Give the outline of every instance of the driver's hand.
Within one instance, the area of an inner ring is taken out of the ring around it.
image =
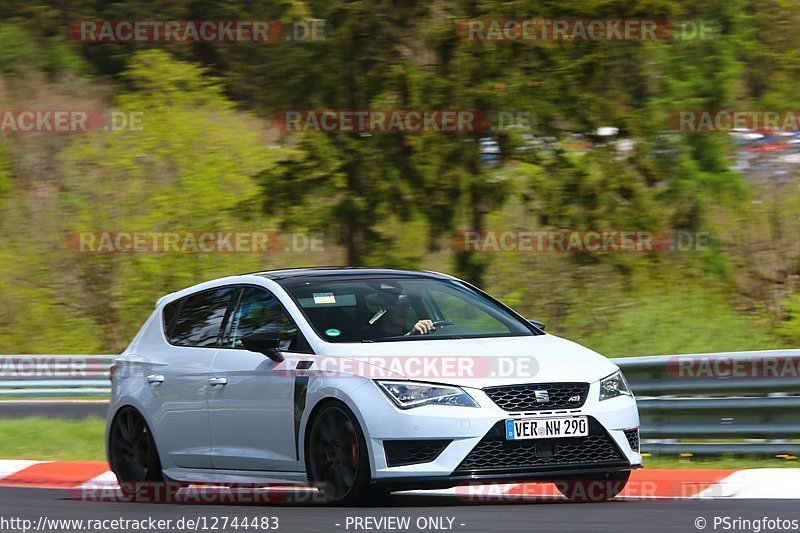
[[[432,321],[428,319],[424,319],[418,321],[411,330],[410,334],[426,334],[435,330],[435,328]]]

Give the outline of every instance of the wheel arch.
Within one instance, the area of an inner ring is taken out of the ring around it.
[[[300,435],[298,435],[299,457],[302,464],[302,469],[308,476],[307,452],[308,454],[308,440],[310,437],[310,426],[314,419],[324,406],[333,403],[338,403],[344,405],[355,416],[365,440],[367,451],[367,457],[370,469],[370,476],[374,478],[375,470],[375,464],[372,451],[370,444],[370,437],[366,421],[358,406],[353,402],[351,398],[338,389],[334,389],[327,394],[318,396],[311,406],[307,406],[307,413],[301,426],[301,430]]]
[[[164,458],[162,454],[162,448],[159,442],[157,433],[153,429],[154,425],[147,412],[134,398],[126,398],[114,404],[109,410],[105,432],[105,447],[106,461],[110,464],[111,459],[109,447],[110,441],[110,433],[112,425],[121,411],[126,408],[133,408],[142,417],[155,444],[157,454],[163,471],[164,465]]]

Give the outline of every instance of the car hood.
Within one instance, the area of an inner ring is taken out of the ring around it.
[[[432,382],[479,388],[500,385],[573,381],[590,382],[597,381],[617,371],[618,367],[602,355],[571,341],[548,334],[536,336],[447,340],[422,340],[368,343],[325,343],[321,356],[332,356],[362,363],[358,374],[375,378],[381,377]]]

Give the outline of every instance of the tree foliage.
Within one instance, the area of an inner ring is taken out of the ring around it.
[[[1,237],[0,278],[8,288],[0,346],[7,350],[119,349],[161,294],[219,274],[305,262],[424,267],[452,271],[493,290],[526,311],[598,340],[585,294],[606,299],[609,309],[646,302],[649,320],[677,308],[652,295],[686,279],[734,316],[748,316],[776,342],[797,338],[791,325],[800,263],[791,231],[798,193],[783,188],[778,195],[748,183],[729,168],[733,148],[725,136],[668,132],[668,114],[685,109],[797,109],[798,36],[789,29],[800,19],[800,7],[786,0],[716,0],[699,4],[685,0],[584,1],[561,5],[523,0],[474,2],[361,0],[346,2],[299,1],[112,3],[78,1],[68,5],[0,0],[0,67],[6,104],[37,106],[37,90],[84,94],[88,84],[105,90],[92,104],[143,116],[141,131],[98,132],[61,139],[0,137],[0,219],[5,227],[24,228]],[[315,257],[277,256],[75,254],[62,246],[70,234],[88,229],[165,231],[240,228],[323,232],[338,251]],[[712,234],[710,250],[681,256],[600,254],[557,257],[478,254],[450,248],[454,231],[514,228],[583,229],[603,228],[706,231]],[[152,44],[74,43],[67,39],[67,23],[81,19],[270,19],[288,22],[313,18],[326,21],[326,39],[321,42]],[[649,42],[477,42],[464,39],[457,29],[460,19],[485,18],[645,19],[708,21],[716,28],[711,38]],[[490,132],[398,134],[280,133],[272,122],[276,112],[291,110],[475,109],[526,116],[530,124],[495,125]],[[497,140],[503,154],[497,166],[483,164],[479,142],[485,135]],[[634,146],[628,151],[593,134],[604,126],[615,126]],[[758,244],[767,233],[787,244],[776,251]],[[594,292],[593,285],[606,282],[618,290],[611,296]],[[631,315],[608,313],[627,325]],[[65,327],[47,328],[53,316]],[[541,141],[531,148],[528,134]]]

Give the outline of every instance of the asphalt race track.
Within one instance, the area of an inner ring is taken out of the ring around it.
[[[456,496],[440,495],[392,495],[389,507],[359,508],[332,508],[316,505],[210,505],[83,502],[68,491],[60,490],[0,487],[0,519],[13,517],[31,520],[35,526],[43,515],[48,519],[156,519],[204,518],[210,532],[213,517],[277,517],[280,531],[504,531],[598,531],[607,530],[630,531],[698,531],[697,522],[709,531],[724,531],[723,524],[713,525],[714,517],[741,518],[760,522],[763,518],[800,521],[800,508],[791,500],[632,500],[593,504],[574,504],[542,501],[494,504],[460,502]],[[410,527],[406,529],[379,527],[376,521],[365,521],[360,528],[354,525],[358,518],[410,517]],[[754,531],[750,528],[727,528],[728,531]],[[245,531],[245,529],[228,527],[225,531]],[[435,518],[433,527],[425,518]],[[167,531],[187,531],[173,527]],[[416,527],[419,518],[423,527]],[[7,527],[3,531],[15,531]]]
[[[97,401],[79,400],[2,400],[0,404],[0,418],[20,418],[38,416],[45,416],[56,417],[60,419],[82,419],[91,416],[105,418],[108,408],[108,401],[102,400]]]

